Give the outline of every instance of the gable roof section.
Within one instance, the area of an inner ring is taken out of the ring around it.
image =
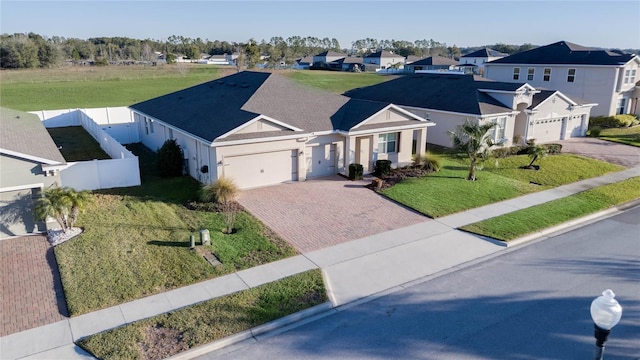
[[[316,56],[340,56],[344,57],[347,55],[342,53],[340,53],[332,50],[328,50],[315,55]]]
[[[23,112],[2,107],[0,110],[0,152],[49,165],[55,165],[67,163],[46,129],[37,115]]]
[[[564,41],[560,41],[555,43],[522,52],[489,62],[488,64],[528,64],[571,65],[623,65],[630,61],[636,55],[632,54],[621,54],[609,51],[586,47]]]
[[[495,57],[505,57],[509,55],[490,48],[484,48],[479,50],[478,50],[468,54],[461,56],[462,58],[469,57],[478,57],[482,58]]]
[[[375,85],[352,90],[345,93],[348,97],[421,108],[478,115],[509,112],[513,110],[490,96],[478,90],[490,86],[501,87],[506,90],[510,87],[517,89],[524,84],[517,84],[501,83],[486,81],[478,81],[471,75],[445,74],[415,74],[404,76]]]
[[[456,65],[459,63],[458,62],[452,59],[440,56],[432,56],[434,57],[430,57],[413,62],[411,65],[432,65],[430,66],[439,65]]]
[[[380,58],[399,57],[403,57],[404,59],[404,56],[388,51],[384,50],[383,50],[364,56],[366,58]]]

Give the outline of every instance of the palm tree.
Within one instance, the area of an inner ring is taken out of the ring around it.
[[[45,190],[44,196],[38,199],[34,210],[37,218],[44,221],[49,217],[55,218],[58,223],[61,227],[63,231],[67,231],[69,227],[69,215],[72,204],[71,200],[67,195],[67,191],[63,188],[56,187]]]
[[[85,190],[78,192],[71,188],[67,188],[67,195],[70,201],[71,206],[71,210],[69,218],[69,227],[74,227],[76,221],[79,215],[84,209],[87,203],[91,201],[91,193]]]
[[[467,119],[464,124],[457,126],[456,131],[449,131],[454,146],[457,150],[466,154],[470,158],[469,172],[467,180],[473,181],[477,180],[475,174],[477,166],[491,155],[491,147],[495,145],[491,137],[491,130],[496,126],[496,122],[481,124]]]
[[[236,184],[230,179],[223,177],[221,177],[213,183],[202,188],[201,193],[201,197],[203,201],[211,201],[220,204],[225,217],[225,223],[226,227],[225,232],[229,234],[232,232],[236,214],[235,208],[233,203],[235,200],[239,190]]]
[[[533,139],[528,142],[529,147],[527,151],[529,156],[532,160],[528,166],[528,168],[533,168],[533,165],[536,160],[540,159],[540,160],[544,159],[547,155],[548,154],[546,149],[542,146],[535,144],[535,142]]]

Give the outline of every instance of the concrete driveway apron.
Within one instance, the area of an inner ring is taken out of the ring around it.
[[[238,200],[247,210],[300,251],[305,253],[348,241],[430,220],[425,216],[385,198],[365,187],[367,181],[351,181],[338,175],[334,176],[242,191]]]
[[[632,146],[602,140],[594,138],[575,138],[557,142],[563,145],[562,153],[572,153],[624,166],[628,168],[634,167],[640,165],[640,148]]]

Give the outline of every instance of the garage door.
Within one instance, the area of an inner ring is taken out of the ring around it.
[[[317,146],[307,147],[305,151],[306,158],[307,178],[327,176],[336,174],[335,155],[335,144],[323,144]]]
[[[44,230],[44,224],[35,222],[32,211],[34,203],[33,199],[38,189],[24,189],[26,190],[4,192],[0,193],[0,238],[5,238],[10,236],[23,235]]]
[[[536,139],[536,142],[541,143],[555,141],[560,140],[562,135],[563,122],[561,118],[553,119],[537,120],[534,122],[533,133],[532,137]]]
[[[282,151],[227,157],[224,158],[224,174],[235,181],[239,188],[243,189],[252,188],[276,184],[284,182],[297,180],[297,150],[286,150]]]

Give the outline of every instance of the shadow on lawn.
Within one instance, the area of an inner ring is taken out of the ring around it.
[[[170,247],[190,247],[190,243],[189,240],[183,241],[168,241],[152,240],[147,242],[147,244],[152,245]]]

